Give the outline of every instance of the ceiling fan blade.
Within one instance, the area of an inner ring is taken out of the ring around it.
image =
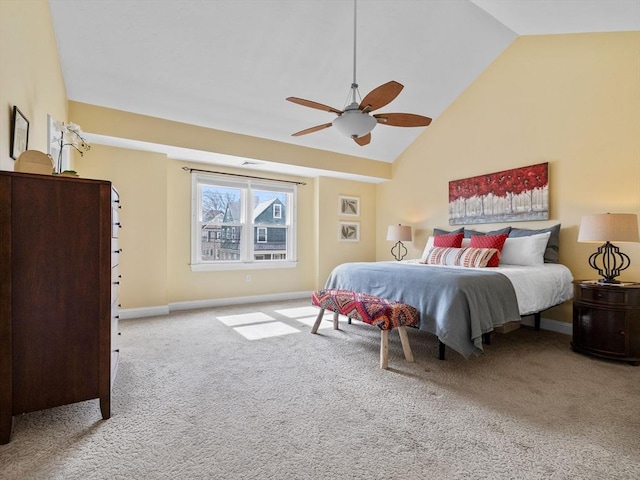
[[[332,123],[328,123],[326,124],[318,125],[292,134],[292,136],[299,136],[315,132],[332,126]]]
[[[321,110],[331,112],[340,115],[343,113],[342,111],[329,106],[308,100],[303,99],[296,97],[287,97],[286,100],[300,105]]]
[[[419,115],[406,113],[385,113],[383,114],[376,114],[372,116],[377,119],[378,123],[390,126],[405,127],[416,127],[427,126],[432,122],[431,118]]]
[[[360,104],[359,109],[362,110],[372,111],[380,108],[386,105],[395,99],[402,90],[404,88],[403,85],[395,81],[390,81],[376,88],[367,94]]]
[[[370,143],[371,139],[371,133],[369,133],[361,137],[357,137],[353,139],[358,145],[363,146],[364,146]]]

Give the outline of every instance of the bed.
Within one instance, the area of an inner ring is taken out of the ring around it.
[[[525,264],[502,263],[492,268],[428,263],[428,256],[439,250],[428,243],[422,258],[397,262],[352,262],[337,266],[329,276],[325,288],[352,290],[406,303],[418,309],[421,316],[419,328],[437,336],[440,342],[466,357],[483,352],[482,336],[507,323],[520,320],[522,316],[536,314],[571,299],[573,294],[572,284],[573,276],[567,267],[558,263],[544,263],[542,256],[549,238],[548,234],[544,239],[536,238],[505,243],[505,259]],[[520,254],[525,243],[528,256],[533,242],[542,242],[539,259],[532,262],[512,254]],[[472,250],[467,247],[449,250]],[[512,247],[518,247],[517,252]]]

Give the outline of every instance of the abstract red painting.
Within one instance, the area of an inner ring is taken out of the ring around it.
[[[547,220],[549,216],[548,191],[548,163],[533,165],[449,182],[449,225],[455,225],[540,220]]]

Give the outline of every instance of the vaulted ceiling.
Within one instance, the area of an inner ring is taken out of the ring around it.
[[[67,93],[71,100],[330,151],[391,162],[426,128],[402,128],[379,125],[373,130],[371,144],[361,147],[332,128],[294,138],[291,133],[331,121],[335,115],[284,101],[287,96],[301,97],[343,110],[353,77],[353,0],[144,0],[106,1],[49,0]],[[432,117],[436,123],[439,115],[520,35],[640,30],[640,3],[636,0],[359,0],[357,23],[357,79],[362,96],[381,84],[394,79],[406,87],[396,99],[378,112],[408,112]]]

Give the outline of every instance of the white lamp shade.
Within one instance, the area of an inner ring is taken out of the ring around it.
[[[388,226],[387,240],[396,242],[399,241],[412,241],[412,231],[410,226],[394,225]]]
[[[639,242],[640,240],[638,225],[638,219],[636,214],[618,214],[607,213],[582,216],[580,227],[578,238],[578,242],[592,242],[596,243],[609,242]]]
[[[357,109],[354,110],[347,110],[333,121],[332,124],[339,132],[351,138],[357,137],[355,138],[361,137],[369,133],[377,125],[377,120],[369,115]]]

